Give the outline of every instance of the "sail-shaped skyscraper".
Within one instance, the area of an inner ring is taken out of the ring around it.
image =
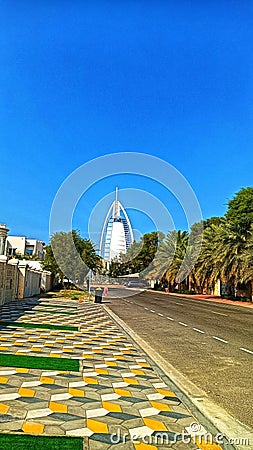
[[[117,257],[121,254],[125,254],[133,242],[134,239],[132,227],[128,216],[125,209],[121,203],[118,199],[118,189],[116,186],[115,199],[109,209],[104,222],[101,234],[100,245],[100,251],[101,255],[105,260],[110,262],[113,259]]]

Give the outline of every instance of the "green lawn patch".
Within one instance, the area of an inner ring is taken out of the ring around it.
[[[0,366],[9,367],[29,368],[45,370],[73,371],[78,372],[79,370],[79,360],[75,359],[62,358],[46,357],[31,356],[23,355],[16,355],[12,354],[0,353]]]
[[[83,450],[83,439],[80,437],[51,436],[42,436],[10,434],[0,433],[0,445],[3,450],[63,450]]]
[[[46,324],[36,323],[15,322],[1,321],[0,321],[0,326],[15,327],[33,328],[44,329],[60,330],[73,331],[78,331],[78,327],[61,325]]]
[[[39,304],[39,306],[43,307],[58,308],[73,309],[75,309],[76,311],[77,307],[78,306],[71,306],[63,305],[47,304]]]
[[[36,309],[35,312],[44,312],[52,314],[59,314],[72,315],[76,315],[76,312],[72,312],[58,311],[50,310]]]

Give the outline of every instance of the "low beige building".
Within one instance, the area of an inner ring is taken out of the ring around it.
[[[45,244],[44,242],[36,239],[31,239],[24,236],[9,236],[8,234],[7,238],[6,251],[7,256],[14,256],[18,254],[22,255],[35,256],[39,258],[40,260],[44,260],[45,254],[45,249],[44,251]]]

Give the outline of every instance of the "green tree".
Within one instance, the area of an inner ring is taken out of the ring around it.
[[[227,221],[232,224],[239,226],[242,232],[245,234],[249,231],[251,226],[253,223],[253,187],[242,188],[239,192],[238,191],[235,195],[228,203],[228,207],[227,212],[225,216]]]
[[[57,232],[51,237],[50,244],[45,251],[47,251],[45,260],[43,264],[44,268],[52,271],[54,274],[59,273],[62,280],[64,276],[74,283],[80,284],[84,283],[84,279],[90,269],[96,272],[101,270],[102,266],[102,260],[96,253],[95,247],[91,241],[81,237],[79,231],[75,230],[71,232]]]

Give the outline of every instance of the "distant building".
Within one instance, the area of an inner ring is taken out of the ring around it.
[[[7,248],[6,250],[7,256],[14,256],[18,254],[32,256],[37,256],[40,260],[44,260],[45,252],[44,248],[45,244],[44,242],[36,239],[30,239],[25,236],[7,236]]]
[[[118,199],[118,188],[116,188],[115,199],[111,205],[106,216],[103,226],[101,234],[100,245],[100,251],[101,255],[106,261],[110,261],[117,257],[121,254],[125,254],[133,242],[134,239],[132,227],[128,216],[123,206]]]

